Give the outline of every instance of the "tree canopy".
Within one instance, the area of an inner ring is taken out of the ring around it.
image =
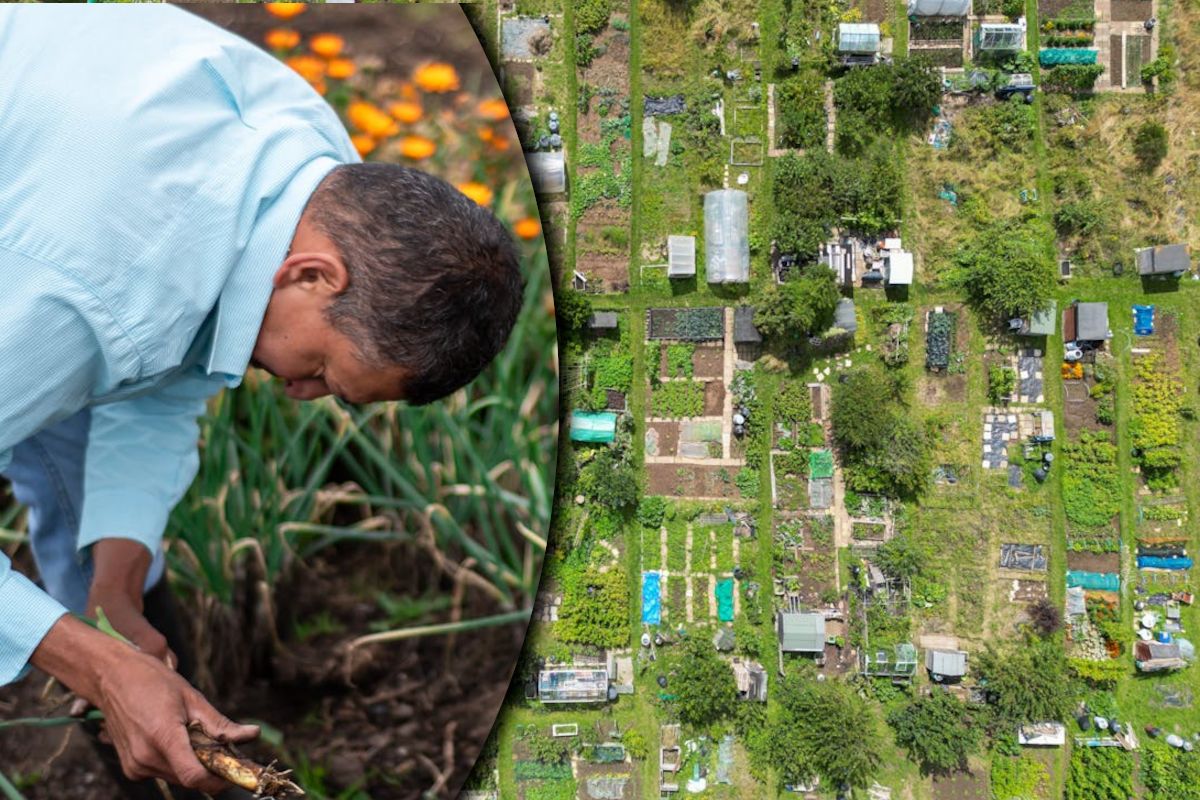
[[[675,669],[669,692],[675,696],[673,703],[681,722],[698,727],[706,727],[732,714],[736,700],[736,684],[730,665],[718,656],[711,643],[704,637],[694,637],[686,641],[683,650],[683,655]]]
[[[976,670],[985,685],[989,704],[995,708],[999,723],[1004,727],[1027,723],[1064,718],[1069,711],[1071,696],[1067,674],[1067,663],[1061,643],[1051,639],[1042,639],[1034,637],[1019,645],[1001,650],[990,644],[976,659]]]
[[[988,225],[960,248],[956,255],[956,282],[964,288],[973,304],[985,315],[994,319],[1003,319],[1016,316],[1026,316],[1041,310],[1054,289],[1053,263],[1044,246],[1043,238],[1029,225],[1008,221]]]
[[[978,748],[981,738],[979,729],[975,726],[964,703],[944,690],[935,689],[931,695],[919,698],[906,706],[894,710],[887,718],[888,724],[894,729],[897,743],[908,751],[911,759],[920,765],[924,772],[944,773],[965,766],[968,757]]]
[[[784,784],[800,782],[816,775],[830,786],[866,787],[880,762],[878,723],[870,704],[847,684],[839,680],[816,681],[792,672],[783,679],[778,695],[781,711],[771,723],[771,746],[772,760]]]
[[[755,314],[755,326],[767,336],[794,340],[826,330],[832,325],[835,308],[840,297],[833,271],[823,266],[812,266],[781,284],[772,286],[758,305]]]
[[[632,508],[638,501],[639,490],[635,468],[619,449],[614,447],[608,447],[603,449],[588,463],[580,471],[578,485],[581,492],[592,501],[615,510],[623,511]]]
[[[847,482],[850,488],[860,491],[877,491],[896,496],[912,496],[924,491],[930,479],[932,460],[929,438],[899,401],[899,387],[895,379],[878,366],[870,366],[845,373],[845,380],[834,385],[831,415],[835,440],[842,452],[847,469]]]

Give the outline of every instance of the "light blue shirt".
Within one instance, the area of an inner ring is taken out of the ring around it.
[[[0,5],[0,469],[8,462],[11,448],[31,434],[90,405],[92,409],[78,547],[81,551],[104,537],[130,538],[157,549],[170,511],[194,477],[198,466],[196,421],[208,396],[239,383],[251,356],[276,271],[284,259],[301,212],[318,183],[336,165],[360,160],[335,112],[297,75],[263,50],[179,8],[159,5]],[[64,608],[20,575],[0,553],[0,684],[13,680]]]

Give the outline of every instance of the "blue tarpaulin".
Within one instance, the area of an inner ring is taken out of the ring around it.
[[[1134,328],[1137,335],[1145,336],[1154,334],[1154,318],[1155,306],[1151,305],[1134,305],[1132,309],[1134,317]]]
[[[657,571],[643,572],[642,603],[642,622],[650,624],[661,624],[660,574]]]
[[[1099,573],[1080,571],[1067,571],[1067,587],[1074,587],[1078,586],[1090,590],[1119,591],[1120,585],[1119,575],[1112,573]]]
[[[1174,556],[1170,557],[1158,556],[1137,556],[1137,565],[1139,569],[1145,568],[1175,570],[1183,570],[1190,569],[1193,565],[1193,561],[1190,557],[1182,556]]]

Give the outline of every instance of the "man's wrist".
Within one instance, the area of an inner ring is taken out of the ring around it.
[[[114,594],[127,598],[140,609],[146,577],[150,567],[152,558],[148,549],[138,541],[118,538],[108,538],[97,541],[91,548],[93,575],[90,591],[92,596]]]
[[[65,614],[56,621],[29,658],[31,664],[58,679],[80,696],[97,705],[101,692],[101,678],[110,670],[119,656],[119,648],[129,646],[97,630],[69,614]]]

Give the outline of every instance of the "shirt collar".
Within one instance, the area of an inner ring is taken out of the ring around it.
[[[245,246],[218,299],[212,339],[205,365],[206,372],[223,376],[228,386],[237,386],[248,367],[272,290],[272,277],[285,257],[304,207],[323,178],[341,162],[332,157],[322,156],[307,162],[258,216]]]

